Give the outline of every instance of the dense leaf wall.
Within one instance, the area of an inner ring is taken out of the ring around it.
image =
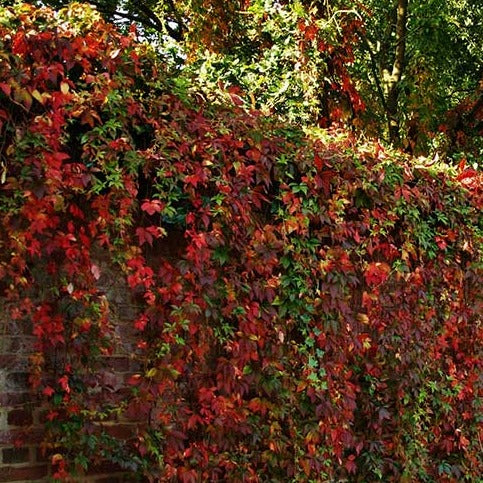
[[[199,96],[186,94],[163,70],[148,47],[135,43],[135,32],[123,37],[88,7],[76,4],[57,14],[25,5],[0,10],[0,86],[1,172],[0,278],[4,293],[5,317],[30,323],[36,349],[31,358],[30,383],[46,411],[46,447],[52,451],[53,475],[59,479],[87,470],[100,459],[116,463],[132,476],[167,481],[322,481],[348,478],[354,481],[473,481],[482,470],[478,417],[481,325],[477,315],[481,292],[481,175],[461,164],[458,170],[385,150],[376,142],[356,140],[344,132],[315,130],[305,133],[231,106],[212,108]],[[115,324],[116,302],[100,284],[107,271],[124,280],[127,295],[136,308],[131,321],[136,340],[130,354],[139,366],[122,391],[106,375],[106,362],[123,340]],[[131,438],[106,432],[98,422],[132,415],[141,422]]]

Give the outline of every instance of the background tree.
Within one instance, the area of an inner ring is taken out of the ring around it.
[[[282,5],[271,2],[255,1],[245,11],[242,18],[243,36],[239,36],[238,42],[222,51],[198,51],[195,59],[183,73],[196,79],[195,86],[201,86],[207,95],[222,87],[237,95],[239,101],[249,108],[260,109],[264,112],[303,125],[316,124],[327,127],[334,122],[353,122],[363,108],[363,104],[349,75],[347,67],[353,60],[353,44],[357,41],[356,30],[360,23],[353,11],[339,11],[335,9],[325,9],[323,14],[315,5],[310,10],[298,2],[288,2]]]
[[[463,148],[453,139],[448,139],[438,133],[447,122],[448,112],[460,108],[467,111],[470,104],[474,107],[474,125],[466,118],[459,127],[464,131],[472,132],[467,149],[477,158],[481,153],[481,145],[471,145],[472,141],[477,141],[478,132],[482,129],[482,113],[478,103],[482,93],[481,84],[483,69],[481,52],[483,35],[483,8],[479,2],[431,0],[427,2],[387,1],[364,2],[365,8],[358,10],[364,19],[364,29],[360,31],[360,42],[350,74],[359,81],[358,86],[367,106],[366,127],[373,135],[385,137],[409,151],[421,154],[437,150],[444,152]],[[389,124],[387,130],[382,127],[385,122]]]
[[[430,0],[422,3],[405,0],[313,2],[260,0],[226,2],[219,0],[145,0],[141,2],[98,0],[92,2],[105,17],[125,26],[133,21],[139,23],[143,35],[159,45],[159,54],[166,56],[171,51],[172,67],[183,67],[178,83],[186,85],[201,85],[208,96],[222,89],[230,89],[247,108],[259,108],[303,124],[318,123],[324,127],[335,121],[342,122],[370,135],[383,139],[410,152],[452,154],[463,150],[474,162],[482,154],[480,136],[482,127],[481,98],[482,59],[481,50],[483,8],[478,2]],[[54,0],[47,2],[57,7],[67,2]],[[361,115],[363,106],[367,107],[365,115]]]

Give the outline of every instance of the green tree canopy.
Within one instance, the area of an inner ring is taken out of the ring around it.
[[[482,155],[482,70],[483,8],[479,2],[431,0],[423,3],[391,0],[360,2],[351,0],[332,2],[314,2],[259,0],[227,2],[219,0],[111,1],[98,0],[93,3],[105,17],[122,26],[137,21],[144,36],[157,43],[160,54],[172,53],[173,65],[185,67],[179,82],[203,87],[208,96],[221,89],[231,89],[248,108],[258,108],[303,124],[318,123],[324,127],[336,121],[414,153],[465,154],[475,161]],[[59,7],[67,2],[55,0],[46,3]]]

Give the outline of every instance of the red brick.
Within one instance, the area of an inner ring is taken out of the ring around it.
[[[29,372],[13,372],[8,374],[7,373],[6,382],[6,386],[11,390],[24,390],[29,387],[28,379],[29,379]]]
[[[16,406],[24,404],[32,400],[32,395],[27,392],[8,392],[4,393],[0,393],[0,407]]]
[[[27,319],[21,320],[14,320],[16,321],[10,320],[5,326],[5,330],[7,334],[18,335],[22,336],[32,334],[33,329],[33,325],[31,321]]]
[[[102,477],[94,479],[95,483],[122,483],[126,481],[128,481],[121,476],[108,476],[106,477]]]
[[[131,438],[135,435],[137,425],[133,424],[114,424],[116,425],[102,426],[106,433],[113,437],[124,440]]]
[[[13,368],[17,369],[17,363],[22,359],[19,359],[16,355],[8,354],[1,354],[0,357],[0,367],[9,369]]]
[[[46,463],[50,461],[51,459],[51,454],[49,454],[46,450],[41,448],[42,447],[36,447],[35,450],[35,458],[37,462]]]
[[[42,425],[46,423],[47,421],[47,416],[49,413],[49,411],[44,409],[39,409],[37,408],[34,413],[33,415],[34,419],[34,424],[38,425]]]
[[[137,372],[141,371],[143,365],[140,360],[130,359],[130,365],[129,367],[130,371]]]
[[[3,456],[3,463],[11,464],[20,463],[25,463],[29,461],[30,457],[30,453],[29,448],[17,448],[13,447],[11,448],[5,448],[2,450]]]
[[[104,475],[112,473],[118,473],[122,471],[122,468],[118,465],[114,463],[106,461],[105,461],[89,468],[88,474],[91,475]]]
[[[26,430],[14,429],[6,431],[0,431],[0,444],[9,445],[17,442],[21,444],[27,442],[30,444],[34,444],[39,443],[42,441],[44,434],[43,428],[35,428]]]
[[[123,325],[119,324],[118,328],[117,326],[117,331],[121,337],[123,341],[132,341],[136,340],[136,336],[138,332],[132,325],[132,320],[130,320],[130,324],[125,324]]]
[[[22,467],[23,468],[15,467],[2,467],[0,473],[0,482],[6,482],[23,481],[27,482],[30,480],[34,480],[44,478],[48,475],[48,467],[43,465],[42,466]]]
[[[26,358],[25,356],[33,352],[34,350],[34,346],[36,339],[35,337],[30,337],[26,335],[21,337],[16,336],[8,338],[8,343],[5,349],[6,353],[18,354],[22,354]]]
[[[8,425],[15,426],[28,426],[33,423],[33,419],[31,411],[20,409],[16,409],[8,412]]]

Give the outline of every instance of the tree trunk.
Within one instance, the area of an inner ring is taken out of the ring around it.
[[[388,68],[383,70],[383,80],[385,85],[386,97],[386,111],[388,124],[389,138],[393,144],[399,144],[400,139],[399,124],[399,111],[398,106],[400,83],[405,65],[406,36],[407,30],[408,4],[409,0],[398,0],[396,10],[395,54],[391,72],[390,73]]]

